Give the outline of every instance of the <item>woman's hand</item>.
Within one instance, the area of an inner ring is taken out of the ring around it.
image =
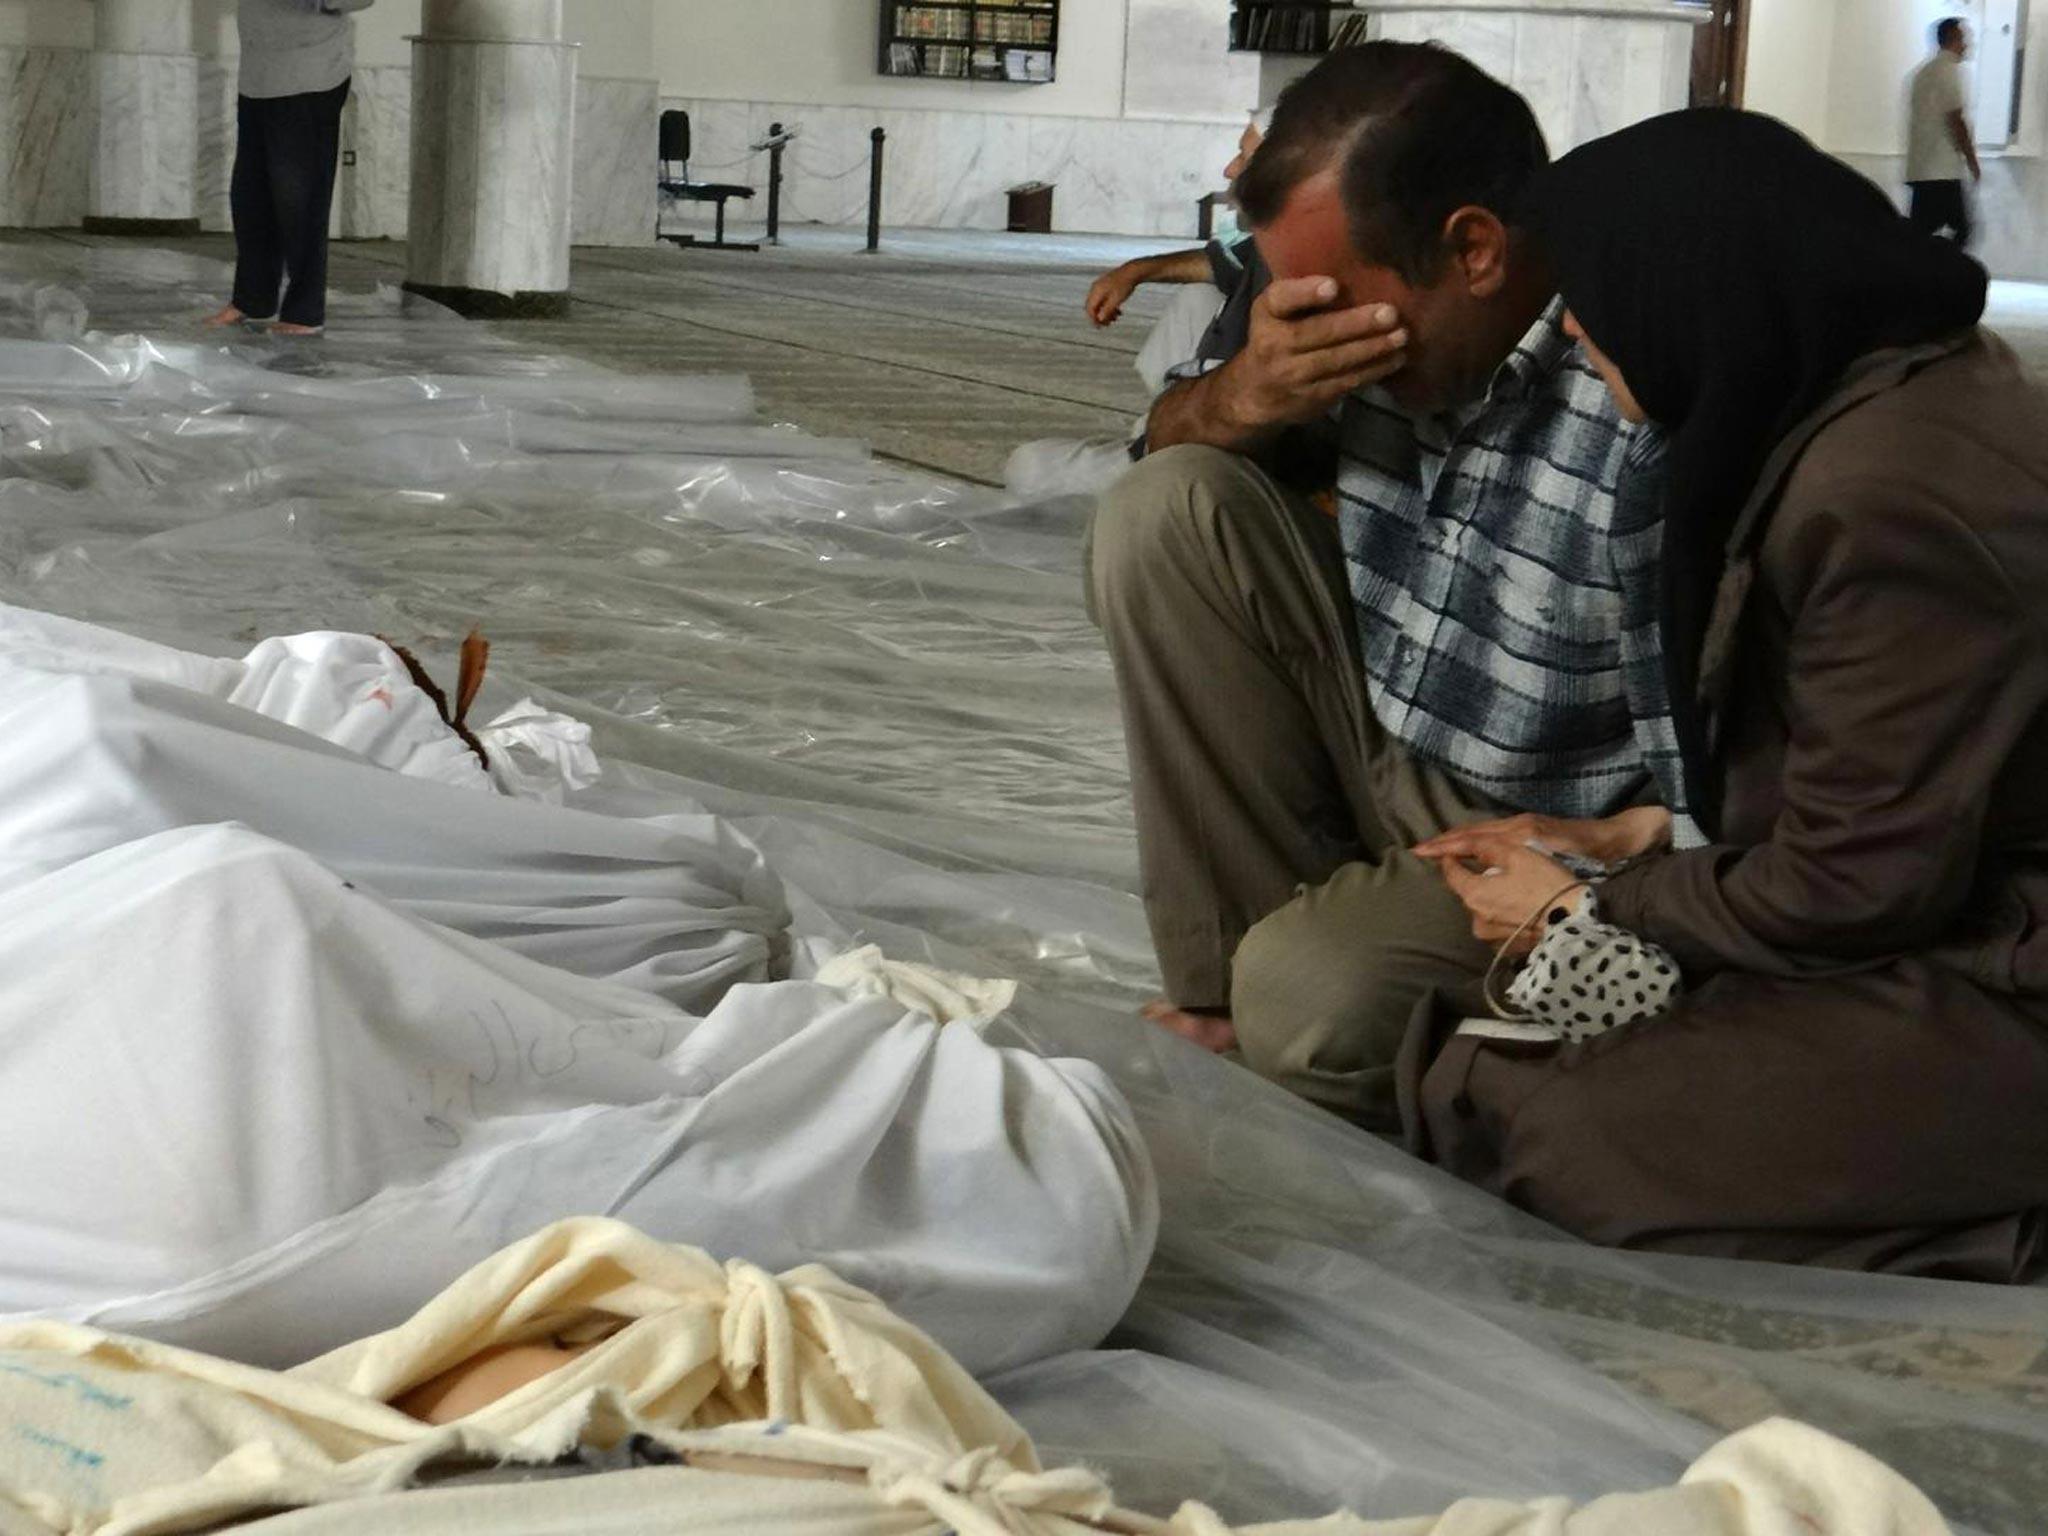
[[[1092,284],[1084,303],[1085,312],[1098,328],[1115,323],[1141,281],[1133,263],[1125,263],[1100,277]]]
[[[1575,855],[1611,865],[1670,844],[1672,821],[1669,810],[1654,806],[1636,807],[1599,820],[1571,820],[1527,814],[1459,827],[1417,845],[1412,851],[1426,859],[1472,858],[1479,845],[1505,841],[1521,845],[1535,844],[1547,852]]]
[[[1540,940],[1544,928],[1543,915],[1556,906],[1575,912],[1583,898],[1583,887],[1571,889],[1575,877],[1555,861],[1526,847],[1523,839],[1496,836],[1472,842],[1469,852],[1436,859],[1437,867],[1454,893],[1462,900],[1473,918],[1472,933],[1483,942],[1499,944],[1513,939],[1512,954],[1524,954]]]

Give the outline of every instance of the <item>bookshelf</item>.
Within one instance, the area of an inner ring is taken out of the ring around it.
[[[1231,17],[1230,51],[1286,55],[1317,55],[1368,40],[1369,16],[1350,7],[1346,0],[1236,0]]]
[[[889,76],[1041,84],[1054,80],[1058,40],[1059,0],[880,0],[879,73]]]

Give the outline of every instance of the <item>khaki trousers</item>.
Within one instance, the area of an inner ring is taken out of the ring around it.
[[[1432,991],[1473,1012],[1490,951],[1470,937],[1469,918],[1435,872],[1404,849],[1444,828],[1505,810],[1405,751],[1380,728],[1371,709],[1334,521],[1240,456],[1204,447],[1175,447],[1147,457],[1103,497],[1090,535],[1088,597],[1115,664],[1128,743],[1146,908],[1168,995],[1180,1007],[1231,1009],[1246,1065],[1314,1101],[1379,1130],[1395,1128],[1394,1060],[1418,1001]]]

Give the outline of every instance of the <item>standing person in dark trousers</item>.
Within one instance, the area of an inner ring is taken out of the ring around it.
[[[238,259],[232,300],[207,322],[216,326],[267,320],[275,334],[316,335],[325,327],[327,233],[338,157],[340,120],[354,67],[351,12],[367,8],[374,0],[237,0],[240,53],[236,153],[230,194]]]
[[[1967,115],[1961,66],[1970,51],[1967,30],[1960,18],[1942,20],[1936,30],[1937,52],[1914,74],[1911,91],[1907,178],[1911,194],[1910,218],[1916,227],[1933,236],[1949,230],[1958,245],[1967,247],[1974,229],[1962,178],[1966,168],[1972,181],[1981,183],[1982,173]]]

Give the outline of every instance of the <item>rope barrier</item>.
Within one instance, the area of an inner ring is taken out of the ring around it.
[[[795,162],[796,168],[815,181],[839,181],[857,173],[863,173],[869,170],[872,157],[864,154],[860,159],[842,171],[831,173],[816,172],[799,161]]]

